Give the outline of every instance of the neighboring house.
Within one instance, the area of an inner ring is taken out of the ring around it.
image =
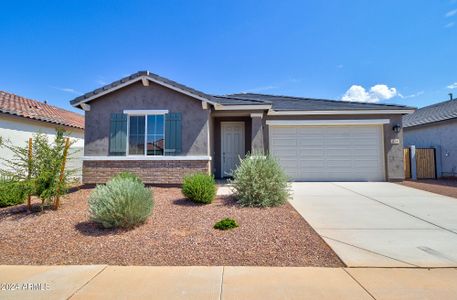
[[[146,183],[165,184],[181,184],[184,175],[199,171],[212,173],[219,178],[229,176],[241,157],[250,152],[269,152],[276,156],[292,180],[313,181],[391,181],[404,179],[403,160],[402,115],[413,112],[413,108],[396,105],[386,105],[254,94],[238,94],[223,96],[215,96],[206,94],[146,71],[141,71],[88,93],[71,101],[72,106],[85,110],[85,153],[83,166],[83,183],[104,183],[117,172],[127,170],[137,173]]]
[[[69,162],[70,168],[78,169],[79,176],[81,176],[81,157],[83,153],[84,141],[84,116],[41,102],[16,95],[8,92],[0,91],[0,136],[4,140],[9,140],[15,145],[22,146],[26,146],[28,140],[34,134],[39,132],[47,135],[49,139],[54,139],[57,128],[64,129],[69,137],[76,141],[70,150],[72,159]],[[1,146],[0,152],[1,158],[11,159],[12,155],[11,151]],[[0,168],[2,164],[0,161]]]
[[[409,146],[413,145],[419,148],[427,148],[432,147],[436,149],[436,169],[438,177],[449,176],[457,176],[457,100],[451,98],[451,100],[446,101],[435,104],[419,109],[414,113],[410,115],[404,116],[403,120],[404,126],[404,142],[405,146]]]

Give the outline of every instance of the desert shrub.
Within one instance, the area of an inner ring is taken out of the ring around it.
[[[26,183],[28,182],[11,180],[11,179],[2,178],[0,181],[0,207],[10,206],[24,203],[30,191],[29,185]]]
[[[189,199],[195,202],[207,204],[211,203],[215,197],[217,189],[216,184],[214,177],[203,173],[197,173],[185,177],[184,182],[182,188],[182,193]]]
[[[58,196],[65,194],[69,185],[71,184],[71,175],[76,172],[66,166],[61,182],[60,178],[61,168],[65,158],[64,151],[66,141],[65,132],[57,129],[55,138],[51,140],[44,134],[40,133],[34,134],[32,140],[32,159],[29,161],[28,145],[27,141],[23,146],[14,145],[10,140],[2,140],[0,146],[7,149],[13,154],[13,158],[0,158],[0,162],[5,166],[0,171],[0,175],[5,177],[14,179],[14,181],[25,182],[30,188],[30,192],[34,195],[38,196],[42,201],[42,206],[45,204],[52,204]],[[74,143],[73,140],[70,145]]]
[[[290,189],[288,183],[288,178],[275,158],[270,155],[248,155],[241,160],[239,165],[233,174],[233,178],[230,182],[234,191],[234,195],[238,202],[241,206],[262,207],[278,206],[284,204],[290,196]]]
[[[106,228],[118,227],[125,228],[130,228],[145,222],[152,212],[153,204],[153,196],[151,191],[145,187],[143,183],[136,178],[119,176],[112,179],[105,185],[98,185],[88,198],[90,219]]]
[[[142,183],[141,179],[135,174],[132,173],[127,171],[123,171],[114,176],[113,178],[120,179],[130,179],[137,182]]]
[[[214,226],[215,229],[224,230],[232,229],[238,227],[240,227],[239,226],[235,220],[229,218],[225,218],[217,222]]]

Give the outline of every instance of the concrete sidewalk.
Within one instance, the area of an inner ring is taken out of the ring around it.
[[[293,267],[179,267],[115,266],[96,265],[92,266],[0,266],[0,299],[216,299],[457,299],[457,269],[450,268],[446,269],[329,268]]]

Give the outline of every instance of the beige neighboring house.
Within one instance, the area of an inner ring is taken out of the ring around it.
[[[78,169],[77,176],[81,176],[81,171],[82,163],[81,158],[83,153],[84,141],[84,116],[35,100],[30,99],[6,92],[0,90],[0,136],[4,140],[9,140],[16,145],[26,145],[28,139],[38,132],[46,134],[51,140],[55,137],[56,129],[61,128],[67,132],[68,136],[75,140],[71,152],[71,159],[69,163],[70,167]],[[1,158],[12,158],[12,152],[1,146],[0,153]],[[0,167],[4,167],[1,161]]]

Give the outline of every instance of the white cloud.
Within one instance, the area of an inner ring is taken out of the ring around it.
[[[403,99],[413,98],[424,94],[426,92],[422,91],[421,91],[408,95],[405,96],[399,93],[398,94],[399,97]]]
[[[272,86],[262,86],[253,88],[245,91],[246,92],[256,93],[260,92],[265,91],[276,89],[279,87],[275,86],[271,85]]]
[[[99,85],[106,85],[107,83],[107,82],[101,79],[94,81]]]
[[[57,90],[65,92],[75,94],[79,94],[77,95],[81,94],[80,92],[72,88],[60,87],[53,86],[52,88],[56,89]]]
[[[455,15],[456,13],[457,15],[457,9],[453,9],[455,10],[448,11],[445,15],[445,17],[451,17]]]
[[[375,103],[381,100],[387,100],[400,95],[395,87],[390,88],[386,85],[382,84],[378,84],[371,87],[368,91],[363,87],[359,85],[352,85],[345,93],[342,97],[341,100],[345,101]]]
[[[451,22],[447,24],[443,27],[446,28],[450,28],[454,26],[455,24],[455,22]]]
[[[456,89],[457,87],[457,82],[455,82],[447,86],[447,88],[452,89]]]

